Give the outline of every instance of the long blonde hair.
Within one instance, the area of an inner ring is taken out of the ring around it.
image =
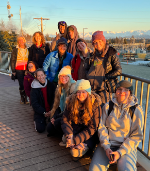
[[[92,108],[92,100],[89,94],[88,95],[84,103],[85,104],[81,104],[77,97],[77,94],[73,94],[71,95],[70,95],[66,102],[67,106],[67,110],[69,110],[69,120],[74,122],[76,124],[80,124],[85,123],[83,124],[87,125],[89,124],[92,117],[93,117]],[[80,114],[81,107],[83,108],[84,112],[82,116],[78,115]]]

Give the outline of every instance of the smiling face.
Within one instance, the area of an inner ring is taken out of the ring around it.
[[[38,71],[37,73],[37,77],[36,77],[39,82],[43,84],[46,82],[46,76],[42,71]]]
[[[70,30],[68,32],[70,39],[74,39],[74,31]]]
[[[36,33],[35,36],[35,40],[37,44],[41,44],[41,35],[38,33]]]
[[[29,63],[28,66],[28,68],[29,72],[33,73],[36,69],[35,65],[33,63]]]
[[[61,34],[64,34],[65,30],[65,25],[59,25],[59,30]]]
[[[67,49],[67,48],[66,44],[59,44],[57,48],[58,48],[59,54],[64,55]]]
[[[25,39],[22,37],[21,36],[18,40],[18,44],[20,48],[24,48],[25,46]]]
[[[86,99],[88,95],[87,91],[85,90],[78,90],[77,93],[77,97],[79,101],[83,103]]]
[[[60,74],[59,79],[62,85],[63,84],[64,85],[68,83],[70,78],[69,77],[68,75],[61,75]]]
[[[123,87],[119,87],[116,91],[116,96],[118,103],[126,104],[128,101],[130,94],[130,90]]]
[[[100,53],[104,48],[105,50],[105,42],[101,40],[95,40],[93,43],[95,49],[97,49]]]

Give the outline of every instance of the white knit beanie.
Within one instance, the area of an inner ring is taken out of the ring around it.
[[[76,93],[78,90],[84,90],[87,91],[91,96],[91,86],[89,81],[88,80],[80,79],[82,80],[77,80],[74,92]]]
[[[63,67],[60,71],[58,75],[58,78],[59,80],[59,76],[62,75],[68,75],[71,79],[71,70],[69,68]]]

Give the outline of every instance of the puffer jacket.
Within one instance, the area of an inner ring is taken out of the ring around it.
[[[111,146],[115,147],[119,147],[118,151],[121,155],[128,154],[134,149],[137,148],[137,147],[143,136],[143,122],[144,124],[143,110],[141,106],[140,105],[136,106],[132,119],[129,112],[129,108],[134,105],[138,104],[138,99],[133,95],[132,94],[130,102],[128,104],[120,105],[118,103],[115,97],[112,98],[112,102],[114,103],[113,109],[109,115],[108,117],[108,113],[109,107],[109,103],[105,104],[105,105],[102,110],[102,116],[98,131],[99,133],[99,137],[101,145],[104,149],[105,150],[111,147]]]
[[[119,61],[119,59],[116,55],[117,51],[112,47],[109,47],[108,44],[104,55],[105,65],[104,67],[105,71],[105,79],[104,81],[106,82],[106,86],[108,86],[107,83],[110,83],[111,85],[111,82],[116,84],[118,82],[114,80],[118,79],[117,78],[117,76],[121,75],[122,71],[121,65]],[[96,72],[95,71],[97,66],[94,66],[94,58],[95,58],[94,54],[91,54],[91,57],[89,59],[89,64],[86,69],[87,75],[87,79],[89,76],[88,77],[89,73],[91,78],[92,75],[94,79],[95,78],[98,82],[99,79],[97,78],[102,76],[100,75],[95,75]]]
[[[53,51],[55,52],[50,52],[52,53],[48,54],[44,61],[43,66],[43,68],[48,80],[51,82],[54,80],[55,76],[56,75],[59,68],[59,62],[58,51]],[[73,55],[67,52],[66,53],[66,57],[63,61],[62,68],[67,65],[71,65],[71,61],[73,57]]]
[[[70,134],[73,134],[73,138],[75,145],[77,145],[88,140],[88,139],[92,137],[97,130],[100,122],[101,112],[101,106],[100,106],[102,102],[101,103],[101,99],[96,93],[92,92],[91,94],[92,102],[92,106],[93,116],[89,124],[88,125],[82,124],[76,124],[72,121],[69,120],[69,115],[71,111],[68,111],[66,106],[65,112],[64,110],[61,126],[63,131],[66,136]],[[77,134],[75,134],[73,133],[77,132]]]

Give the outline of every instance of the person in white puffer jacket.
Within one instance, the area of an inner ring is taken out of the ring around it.
[[[117,165],[118,171],[126,171],[124,170],[137,171],[136,165],[137,157],[137,148],[139,144],[143,137],[143,126],[144,120],[142,107],[138,103],[138,99],[132,94],[133,86],[129,81],[124,80],[119,82],[117,86],[115,95],[110,102],[106,103],[102,111],[102,116],[98,131],[99,135],[100,144],[95,151],[91,162],[89,171],[99,171],[103,170],[104,171],[108,169],[110,164],[115,163],[117,160]]]

